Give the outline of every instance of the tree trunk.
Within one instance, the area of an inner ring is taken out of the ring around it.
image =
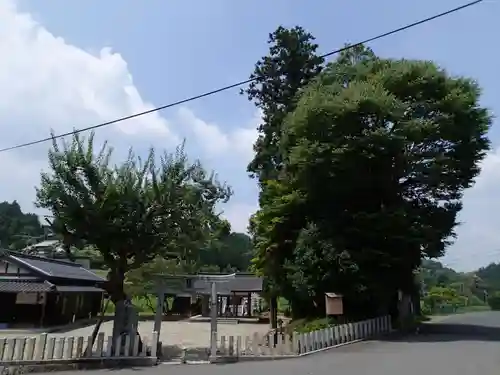
[[[278,310],[277,297],[274,296],[270,298],[269,305],[270,310],[269,315],[271,327],[272,329],[276,329],[277,327],[277,316]]]
[[[277,325],[278,306],[277,297],[273,295],[270,299],[269,304],[269,315],[271,327],[271,329],[275,330],[275,332],[273,336],[274,346],[275,344],[276,346],[278,337],[277,333],[278,323]]]
[[[108,291],[111,300],[115,305],[115,311],[113,325],[113,331],[112,335],[113,339],[113,350],[119,338],[123,350],[126,336],[130,336],[132,342],[137,339],[139,340],[139,348],[142,348],[142,341],[137,330],[138,326],[138,314],[130,299],[125,295],[124,288],[125,272],[124,268],[119,267],[110,273],[108,285]],[[130,346],[132,349],[133,345]]]
[[[92,334],[90,343],[87,344],[86,353],[88,353],[93,349],[91,349],[93,346],[103,321],[104,321],[105,313],[109,304],[110,299],[107,299],[105,304],[103,305],[99,320],[97,322]]]
[[[292,305],[291,306],[292,319],[299,319],[315,317],[317,316],[317,310],[314,305],[312,300],[305,301],[300,299],[293,299],[288,302]]]

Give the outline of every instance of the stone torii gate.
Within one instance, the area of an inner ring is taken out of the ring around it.
[[[197,289],[193,286],[195,280],[202,280],[210,284],[211,288],[210,301],[210,322],[211,326],[210,341],[210,359],[215,360],[217,352],[217,318],[218,284],[227,282],[235,278],[237,274],[233,274],[219,275],[202,274],[196,275],[157,275],[156,288],[157,292],[157,302],[154,326],[154,330],[157,334],[158,340],[160,336],[161,327],[164,303],[166,294],[187,293],[197,294]]]

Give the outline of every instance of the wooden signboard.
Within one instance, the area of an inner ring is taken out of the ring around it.
[[[336,316],[343,315],[343,296],[335,293],[325,293],[325,297],[326,315],[332,315]]]

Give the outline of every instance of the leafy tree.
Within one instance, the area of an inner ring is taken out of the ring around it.
[[[60,223],[59,227],[65,236],[75,243],[84,242],[99,251],[109,272],[108,279],[108,291],[114,304],[125,299],[124,285],[126,273],[151,261],[157,256],[187,260],[197,257],[199,248],[205,244],[209,237],[214,223],[219,220],[215,207],[218,203],[228,201],[232,191],[215,180],[214,175],[206,172],[198,162],[190,163],[181,145],[174,154],[164,154],[157,159],[153,149],[145,160],[135,156],[131,150],[126,161],[115,167],[110,165],[112,150],[106,145],[96,154],[94,148],[93,135],[87,140],[74,135],[72,142],[62,142],[62,146],[54,140],[53,147],[49,152],[50,173],[42,173],[40,186],[37,190],[37,206],[48,209]]]
[[[212,266],[220,272],[247,271],[250,266],[253,248],[252,247],[251,238],[247,235],[243,233],[231,232],[220,237],[200,252],[200,260],[199,258],[200,267]]]
[[[71,249],[76,258],[77,256],[90,258],[90,268],[95,269],[105,269],[106,267],[102,254],[93,246],[84,246],[82,249],[74,248]]]
[[[299,26],[289,29],[280,26],[274,32],[269,35],[268,44],[270,44],[269,55],[264,57],[256,63],[254,71],[249,77],[253,80],[247,89],[241,91],[262,111],[263,122],[259,127],[259,137],[254,147],[255,155],[247,170],[259,179],[261,183],[276,178],[282,163],[279,148],[279,142],[282,124],[286,115],[295,108],[299,91],[313,79],[321,70],[324,59],[316,55],[318,45],[314,43],[314,37]]]
[[[301,315],[322,313],[325,292],[336,291],[345,295],[347,308],[353,315],[362,303],[374,313],[389,302],[398,288],[410,293],[416,290],[414,273],[424,256],[433,257],[441,256],[453,236],[463,191],[472,185],[474,178],[479,172],[479,163],[490,146],[486,134],[492,121],[488,111],[479,105],[480,90],[476,83],[469,79],[450,76],[432,62],[378,58],[371,50],[361,46],[345,51],[303,92],[295,110],[286,118],[280,142],[283,164],[280,178],[273,182],[274,193],[269,204],[258,213],[256,219],[265,234],[259,237],[257,246],[260,256],[260,267],[271,279],[276,276],[265,268],[271,263],[274,270],[282,266],[285,271],[277,283],[292,306],[301,306]],[[288,247],[286,258],[268,249],[279,249]]]
[[[265,210],[267,205],[273,200],[275,191],[271,182],[278,177],[283,162],[279,145],[282,125],[286,115],[295,108],[300,91],[321,71],[324,59],[316,54],[318,45],[314,43],[313,36],[300,27],[288,29],[281,26],[269,35],[269,54],[256,63],[254,71],[250,77],[255,80],[243,91],[254,104],[262,111],[263,121],[258,130],[260,135],[254,146],[255,156],[248,166],[248,171],[259,180],[261,191],[259,198],[261,210]],[[276,313],[277,307],[276,294],[273,290],[273,284],[279,281],[281,270],[268,263],[268,268],[264,275],[274,275],[266,280],[265,286],[271,298],[272,323],[276,327]],[[262,238],[266,236],[266,225],[256,215],[251,226],[251,231],[254,238]],[[286,253],[286,248],[282,246],[272,252]],[[261,263],[256,269],[263,268]]]
[[[457,291],[451,288],[443,287],[434,287],[429,290],[429,292],[424,298],[424,303],[429,309],[430,313],[436,312],[436,309],[441,308],[446,305],[450,306],[454,309],[468,305],[468,301],[467,297],[462,296],[457,293]]]

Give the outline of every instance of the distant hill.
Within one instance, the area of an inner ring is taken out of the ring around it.
[[[487,266],[479,268],[476,272],[477,277],[479,278],[479,282],[483,284],[489,289],[500,291],[500,263],[492,263]]]
[[[434,287],[445,287],[453,289],[459,292],[463,295],[474,296],[481,300],[484,300],[484,293],[491,295],[500,290],[500,263],[493,263],[487,266],[482,267],[475,271],[466,273],[456,271],[450,268],[443,266],[440,262],[431,260],[424,260],[419,274],[419,277],[424,287],[427,291]]]
[[[443,266],[443,264],[437,261],[431,260],[423,260],[422,262],[420,274],[420,279],[425,285],[428,288],[435,286],[441,286],[451,284],[449,283],[464,282],[465,274],[456,271],[450,268]]]
[[[9,202],[5,201],[0,203],[0,247],[16,250],[21,249],[28,245],[32,244],[34,239],[39,238],[43,238],[44,230],[36,214],[22,212],[21,208],[17,201]]]

